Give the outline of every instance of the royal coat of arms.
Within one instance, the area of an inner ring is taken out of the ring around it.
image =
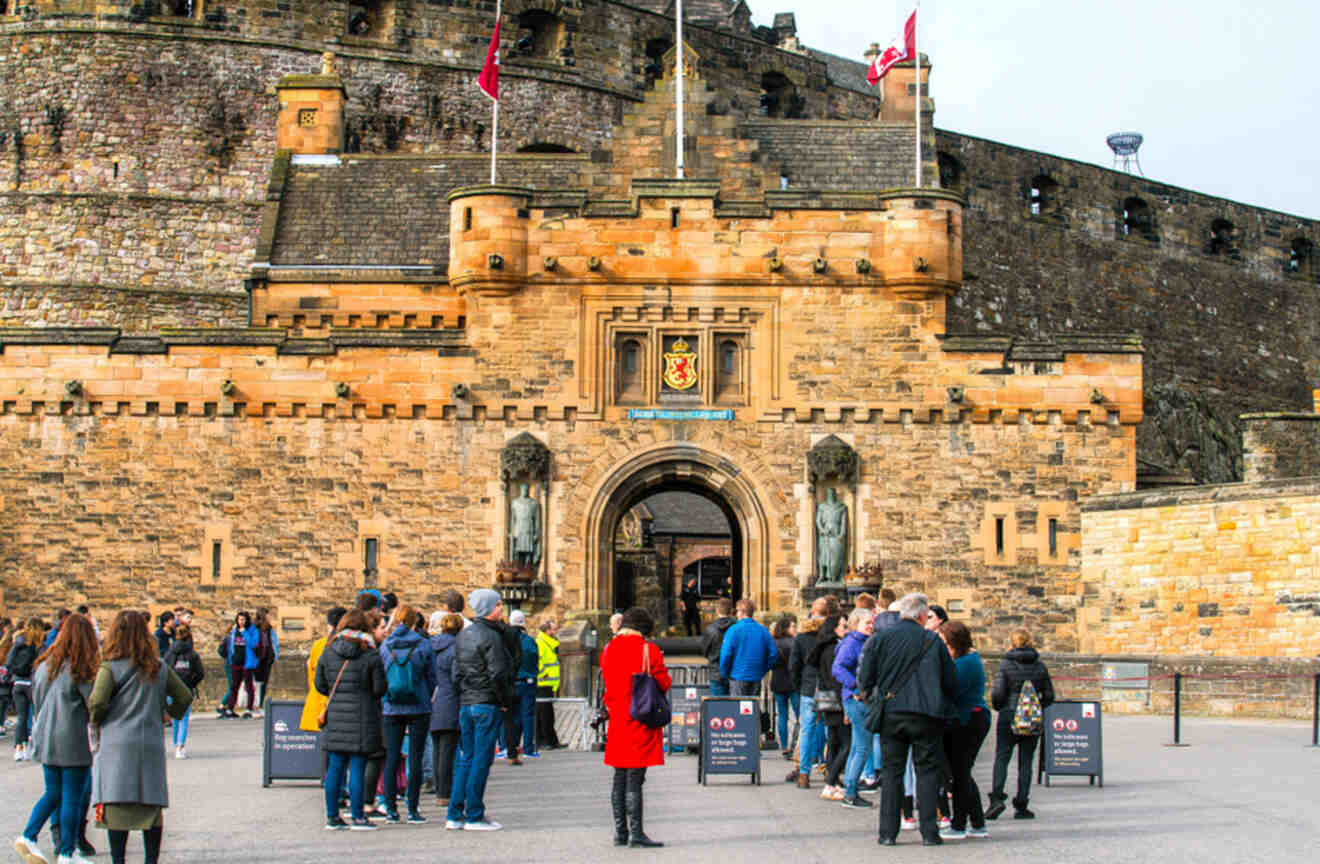
[[[665,385],[674,390],[688,390],[698,382],[696,368],[697,354],[689,350],[689,345],[684,339],[680,338],[671,345],[671,351],[664,353],[665,367],[662,378]]]

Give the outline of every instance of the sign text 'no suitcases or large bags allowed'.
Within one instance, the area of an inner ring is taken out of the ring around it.
[[[749,774],[753,783],[760,785],[760,748],[761,724],[759,700],[755,698],[733,697],[707,697],[700,702],[701,749],[698,765],[698,782],[705,786],[711,774]]]
[[[1060,700],[1045,708],[1042,750],[1038,776],[1048,787],[1051,776],[1088,776],[1091,784],[1103,787],[1102,710],[1100,700]]]

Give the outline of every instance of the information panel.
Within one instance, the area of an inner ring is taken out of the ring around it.
[[[1051,775],[1088,776],[1093,786],[1097,781],[1103,787],[1102,712],[1100,701],[1060,700],[1045,709],[1042,762],[1041,769],[1047,787]]]
[[[759,700],[755,698],[725,697],[707,697],[701,701],[700,713],[701,749],[697,780],[704,785],[711,774],[749,774],[754,784],[760,785],[760,744],[761,725]]]
[[[709,685],[680,686],[675,684],[669,692],[672,714],[671,724],[668,728],[667,738],[670,748],[677,750],[690,748],[695,751],[701,745],[701,700],[709,694]]]
[[[273,780],[321,780],[323,775],[319,732],[306,732],[300,728],[303,702],[290,700],[269,700],[266,708],[263,763],[263,787],[268,787]]]

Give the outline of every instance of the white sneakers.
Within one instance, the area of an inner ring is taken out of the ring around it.
[[[49,859],[47,859],[34,842],[30,841],[24,836],[20,834],[15,840],[13,845],[15,850],[19,855],[25,864],[50,864]]]
[[[486,820],[470,821],[464,823],[463,831],[497,831],[502,829],[502,825],[497,822]]]
[[[175,759],[187,759],[184,746],[180,745],[175,748]]]
[[[92,864],[92,859],[84,857],[81,853],[75,850],[73,854],[69,856],[60,855],[57,859],[56,864]]]
[[[16,745],[14,756],[14,761],[18,762],[25,761],[30,761],[31,757],[30,754],[29,745]]]

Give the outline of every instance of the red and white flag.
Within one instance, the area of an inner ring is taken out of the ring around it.
[[[486,59],[478,78],[478,84],[482,91],[494,101],[498,101],[499,73],[500,19],[497,19],[493,35],[487,53]]]
[[[902,61],[913,58],[916,52],[915,46],[917,19],[917,13],[915,9],[907,20],[902,35],[896,37],[874,61],[867,75],[867,82],[874,87],[893,66]]]

